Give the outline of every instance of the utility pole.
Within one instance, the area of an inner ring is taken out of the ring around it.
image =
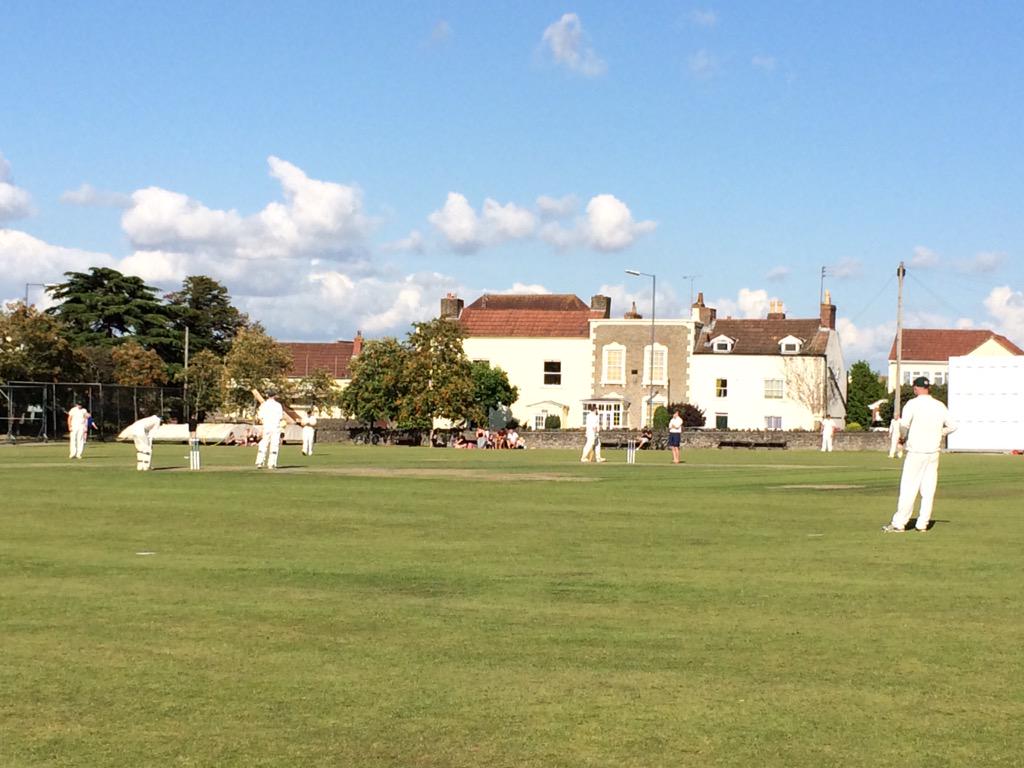
[[[188,396],[188,377],[189,355],[189,327],[185,326],[184,351],[184,383],[183,388],[184,414],[186,421],[190,415],[190,408]]]
[[[893,418],[898,420],[901,416],[901,398],[902,376],[901,372],[902,346],[903,283],[906,272],[904,262],[901,261],[897,269],[898,286],[897,324],[896,341],[895,393]]]
[[[820,272],[820,279],[819,302],[819,306],[824,302],[824,282],[827,272],[827,266],[822,266]]]

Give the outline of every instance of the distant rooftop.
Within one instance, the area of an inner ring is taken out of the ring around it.
[[[600,312],[592,309],[574,294],[538,294],[526,295],[504,294],[485,294],[462,310],[459,321],[464,333],[468,337],[589,337],[589,319],[605,316]]]
[[[948,361],[949,357],[968,355],[990,339],[995,341],[1013,355],[1024,355],[1024,350],[1005,337],[990,330],[982,329],[904,329],[902,341],[902,359],[920,361]],[[896,341],[894,337],[888,360],[896,361]]]

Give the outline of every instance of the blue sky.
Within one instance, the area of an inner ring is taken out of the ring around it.
[[[209,274],[225,282],[237,303],[281,339],[308,340],[403,334],[411,321],[431,317],[449,290],[471,300],[484,291],[541,291],[613,295],[613,313],[650,307],[650,282],[624,275],[626,267],[658,274],[658,316],[685,314],[692,286],[728,316],[763,316],[770,298],[781,298],[790,316],[816,316],[821,266],[838,311],[848,363],[864,357],[880,367],[895,328],[896,264],[907,262],[906,319],[910,327],[992,327],[1024,345],[1024,53],[1024,6],[1019,3],[491,3],[92,3],[7,3],[0,54],[0,299],[23,297],[26,283],[59,282],[63,272],[104,264],[173,290],[186,274]]]

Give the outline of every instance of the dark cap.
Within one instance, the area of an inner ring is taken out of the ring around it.
[[[930,388],[930,381],[927,376],[919,376],[913,380],[913,386],[923,388]]]

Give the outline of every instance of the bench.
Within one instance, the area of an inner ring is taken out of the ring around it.
[[[722,440],[718,442],[718,448],[746,448],[750,449],[761,448],[768,448],[787,449],[787,442],[783,440],[743,440],[737,439],[735,440]]]

